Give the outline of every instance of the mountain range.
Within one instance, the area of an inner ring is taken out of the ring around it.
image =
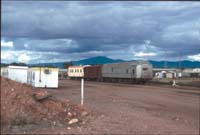
[[[200,68],[200,62],[196,61],[186,61],[188,60],[180,61],[154,61],[150,60],[149,62],[152,64],[153,68],[165,68],[163,67],[172,68],[198,68],[196,67]],[[107,57],[101,56],[96,56],[98,57],[93,57],[89,58],[76,61],[72,61],[73,65],[92,65],[103,64],[112,63],[121,62],[125,62],[124,60],[116,59],[112,59]],[[42,63],[42,65],[49,65],[54,66],[59,68],[63,68],[63,64],[66,62],[58,62],[56,63]],[[31,64],[36,66],[39,64]],[[134,61],[136,60],[132,60],[130,61]]]

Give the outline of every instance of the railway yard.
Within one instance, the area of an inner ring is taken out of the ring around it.
[[[110,83],[90,81],[85,81],[85,92],[84,107],[90,115],[83,118],[82,122],[71,126],[40,126],[36,128],[33,126],[21,126],[14,126],[10,133],[34,133],[32,134],[40,133],[51,134],[49,133],[58,134],[67,134],[71,133],[76,134],[199,134],[199,103],[200,91],[198,87],[183,86],[173,87],[170,85],[160,85],[162,84],[154,85],[151,84],[141,85]],[[80,80],[59,80],[59,89],[41,89],[49,93],[57,99],[64,101],[68,100],[74,104],[80,104]],[[22,88],[21,84],[19,88]],[[33,89],[39,89],[38,87]]]

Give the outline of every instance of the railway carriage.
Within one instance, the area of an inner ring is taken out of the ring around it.
[[[108,82],[120,82],[139,83],[144,83],[149,80],[152,79],[152,65],[150,64],[146,61],[135,61],[133,62],[124,62],[107,64],[92,66],[70,66],[68,69],[68,75],[70,79],[78,79],[83,78],[87,80],[110,81]]]
[[[87,65],[83,66],[72,66],[68,67],[68,76],[69,78],[74,80],[75,79],[79,79],[84,77],[84,67],[88,67],[90,65]]]
[[[84,67],[84,78],[87,80],[95,80],[100,81],[101,79],[101,66],[100,65],[96,65],[94,66],[90,66]]]
[[[133,62],[124,62],[118,63],[104,64],[102,67],[102,79],[103,81],[122,82],[141,83],[144,83],[150,79],[152,78],[152,67],[148,62],[144,61],[135,61]]]

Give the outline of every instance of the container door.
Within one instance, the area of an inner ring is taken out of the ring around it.
[[[46,88],[50,86],[51,84],[51,76],[52,72],[48,69],[45,69],[44,72],[44,80],[43,78],[44,84],[45,89]]]
[[[35,86],[35,72],[31,72],[32,76],[31,74],[31,85],[34,86]]]
[[[136,70],[136,78],[141,78],[142,72],[141,71],[141,67],[142,69],[141,65],[137,65]]]

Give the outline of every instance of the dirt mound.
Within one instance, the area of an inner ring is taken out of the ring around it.
[[[77,124],[81,122],[83,117],[83,114],[86,114],[85,109],[80,106],[71,103],[67,100],[65,101],[61,101],[51,96],[43,89],[35,89],[30,86],[26,84],[17,83],[17,82],[10,80],[1,77],[1,126],[5,129],[11,128],[12,126],[21,125],[33,124],[40,125],[41,123],[45,123],[47,125],[67,125],[76,123]],[[75,121],[74,123],[72,122]]]

